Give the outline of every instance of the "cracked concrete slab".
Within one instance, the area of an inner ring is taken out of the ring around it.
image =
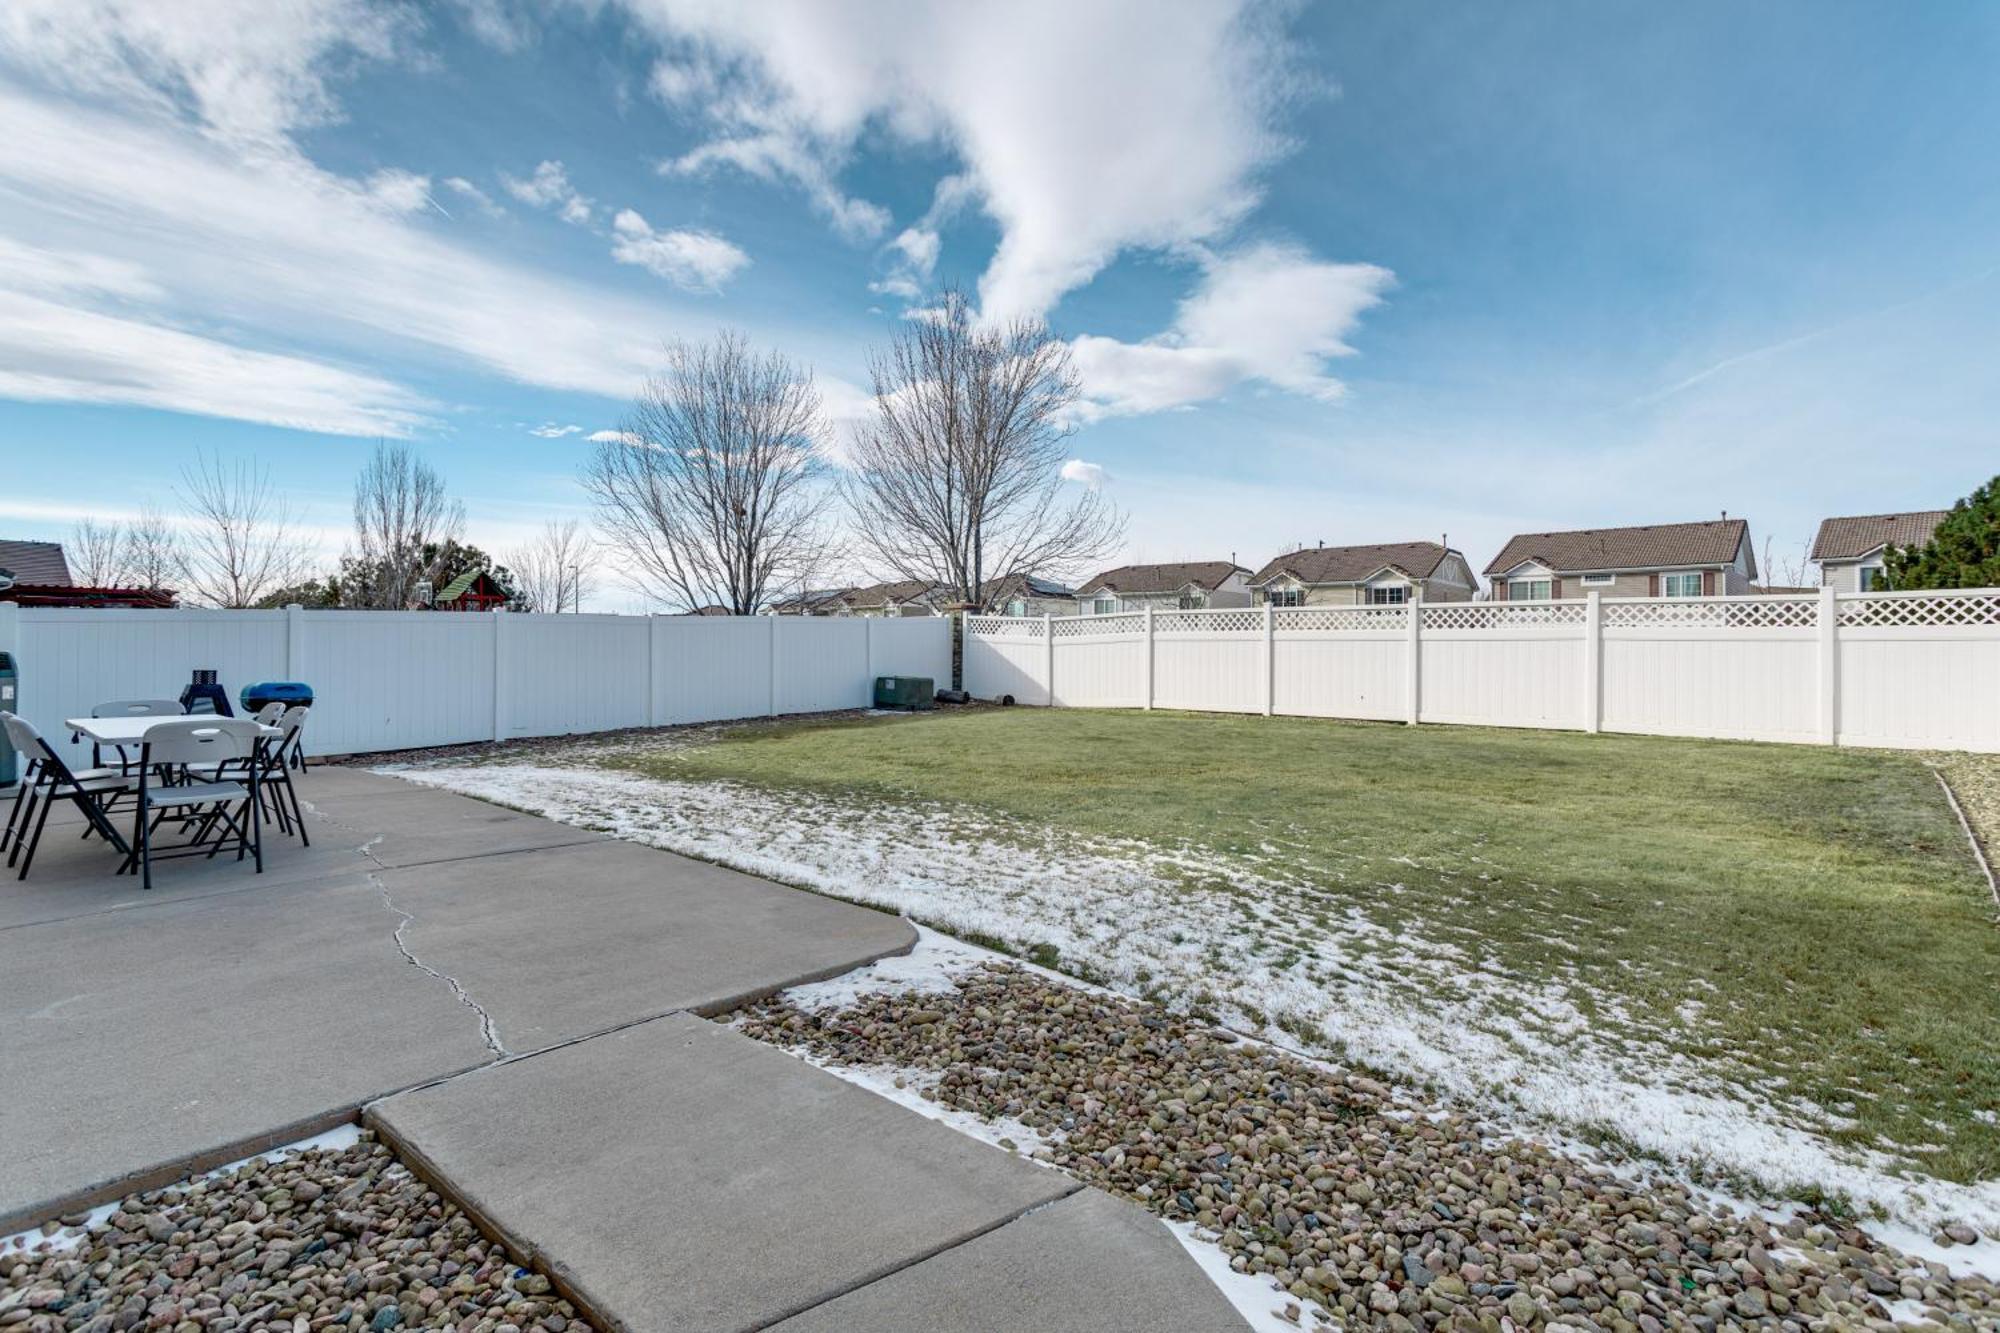
[[[367,844],[374,858],[389,866],[417,865],[607,840],[604,835],[440,790],[419,788],[393,779],[376,779],[394,783],[398,791],[328,800],[309,794],[316,817],[342,831],[353,845]],[[439,799],[412,800],[418,791],[428,791]]]
[[[949,1250],[776,1324],[771,1333],[842,1333],[863,1328],[873,1333],[1224,1333],[1249,1327],[1163,1224],[1142,1209],[1094,1189],[1085,1189]],[[1283,1301],[1274,1288],[1272,1306]]]
[[[423,1172],[613,1326],[631,1330],[747,1330],[761,1328],[970,1240],[1081,1187],[1065,1176],[989,1147],[725,1027],[682,1013],[385,1099],[367,1115]]]
[[[507,1050],[524,1053],[619,1023],[681,1009],[711,1012],[778,987],[840,973],[915,945],[916,931],[899,918],[776,885],[726,868],[615,840],[380,872],[397,905],[414,916],[404,936],[413,952],[454,977],[485,1005]]]
[[[507,819],[540,826],[526,839],[558,845],[400,868],[358,851],[376,824],[399,824],[415,846],[427,822],[449,830],[440,853],[465,846],[478,802],[369,775],[393,795],[353,788],[340,802],[342,824],[315,819],[313,849],[274,835],[262,877],[228,860],[169,862],[150,894],[111,874],[117,859],[100,844],[68,836],[46,843],[29,882],[0,884],[0,1232],[176,1175],[185,1164],[210,1164],[289,1138],[370,1098],[486,1063],[515,1032],[524,1050],[737,993],[768,990],[909,947],[914,932],[897,919],[628,844],[562,842],[573,831],[521,814]]]

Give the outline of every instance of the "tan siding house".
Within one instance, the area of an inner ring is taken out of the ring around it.
[[[1822,584],[1843,592],[1871,591],[1887,586],[1883,560],[1888,547],[1920,547],[1928,544],[1948,510],[1824,518],[1816,535],[1810,558],[1821,566]]]
[[[1463,554],[1439,542],[1405,542],[1365,545],[1306,548],[1275,557],[1248,580],[1255,604],[1281,606],[1352,605],[1396,605],[1416,597],[1425,602],[1470,602],[1477,593],[1478,582]]]
[[[1657,597],[1747,595],[1758,575],[1747,521],[1725,517],[1712,521],[1515,535],[1485,569],[1496,601],[1582,597],[1593,590],[1609,597]]]

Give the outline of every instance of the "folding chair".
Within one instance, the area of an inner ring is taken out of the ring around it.
[[[122,854],[130,849],[106,816],[119,797],[134,790],[134,779],[121,770],[100,768],[73,771],[33,725],[13,714],[0,711],[0,729],[4,729],[7,743],[27,757],[29,769],[23,774],[4,836],[0,836],[0,846],[8,846],[8,866],[20,861],[17,879],[26,880],[52,808],[57,801],[69,800],[86,816],[87,832],[94,829]]]
[[[91,714],[92,718],[117,717],[170,717],[186,715],[186,709],[175,699],[148,699],[105,702],[93,707]],[[96,766],[102,763],[98,744],[92,743],[92,765]],[[131,766],[123,746],[117,747],[121,764],[126,770]]]
[[[235,839],[238,862],[247,854],[253,855],[257,874],[262,872],[260,785],[265,747],[255,720],[204,715],[163,721],[147,729],[141,749],[133,840],[120,872],[139,869],[145,889],[150,890],[152,861],[199,855],[211,858]],[[154,850],[153,833],[171,816],[196,824],[192,839],[163,852]],[[195,780],[196,771],[218,773],[235,760],[246,760],[244,780]],[[163,769],[179,769],[189,780],[178,785],[154,785],[154,773]]]
[[[283,735],[264,740],[262,772],[259,781],[260,798],[264,811],[285,834],[296,830],[304,846],[311,846],[288,762],[288,752],[302,743],[300,734],[308,708],[274,701],[260,709],[255,719],[260,725],[278,728]],[[211,766],[190,766],[187,771],[191,777],[206,781],[245,780],[251,763],[251,759],[233,759]]]

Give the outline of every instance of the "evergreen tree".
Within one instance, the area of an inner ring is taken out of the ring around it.
[[[1953,506],[1925,547],[1889,548],[1884,563],[1890,587],[1899,590],[2000,586],[2000,476],[1993,478]]]

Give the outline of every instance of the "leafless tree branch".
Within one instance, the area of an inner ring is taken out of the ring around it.
[[[517,549],[508,560],[517,593],[526,610],[555,613],[578,611],[593,582],[592,545],[580,522],[574,519],[547,522],[542,533],[533,541]]]
[[[180,570],[186,595],[197,603],[230,608],[252,607],[269,593],[302,580],[311,558],[283,497],[273,489],[268,470],[243,460],[226,466],[219,457],[203,455],[184,470],[177,490],[186,514],[187,529],[181,552]]]
[[[127,575],[129,558],[128,541],[125,529],[117,523],[102,523],[86,517],[74,524],[65,551],[73,580],[86,587],[122,587]]]
[[[1080,389],[1068,346],[1037,320],[1017,320],[998,326],[982,325],[964,292],[952,290],[931,317],[912,325],[871,362],[877,417],[859,432],[842,487],[859,540],[876,563],[902,577],[940,583],[960,602],[977,602],[989,581],[1024,573],[1063,578],[1114,552],[1123,536],[1124,519],[1101,493],[1084,488],[1067,495],[1062,475],[1069,414]]]
[[[437,583],[442,571],[436,567],[438,556],[461,535],[464,525],[463,503],[448,497],[443,477],[415,454],[408,444],[380,442],[355,481],[354,522],[358,558],[349,562],[342,598],[352,606],[401,610],[413,604],[419,582]]]
[[[600,535],[624,558],[627,576],[642,594],[687,609],[720,604],[735,614],[752,614],[796,587],[824,560],[833,540],[825,519],[830,497],[822,451],[825,429],[820,397],[808,372],[777,353],[756,354],[740,335],[727,332],[710,344],[670,344],[663,370],[648,380],[627,416],[623,440],[600,443],[582,470],[582,482],[594,498]]]

